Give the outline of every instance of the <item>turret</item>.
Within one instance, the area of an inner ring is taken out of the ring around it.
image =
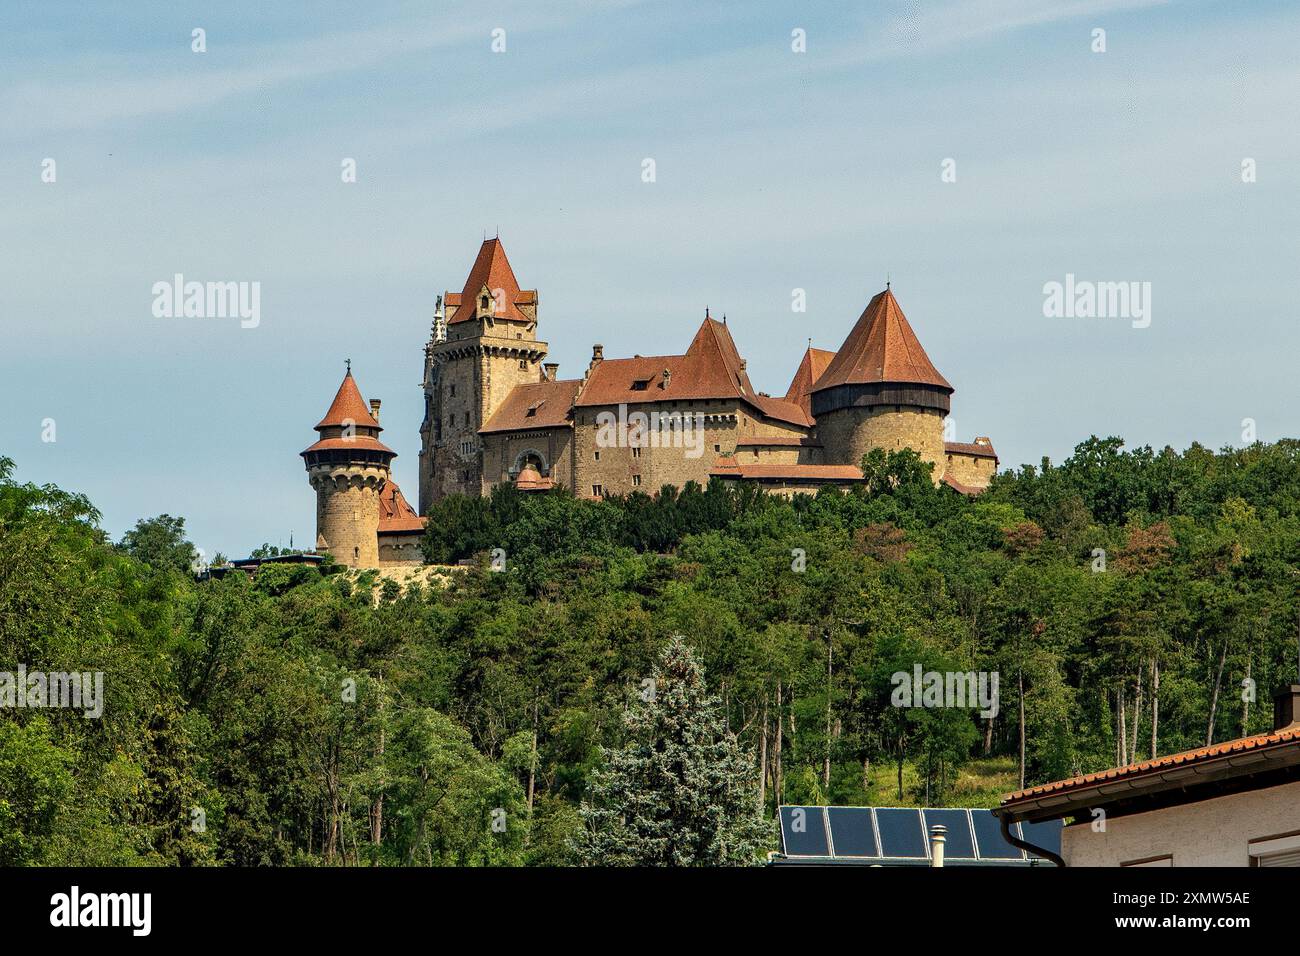
[[[420,503],[422,512],[439,499],[451,493],[482,494],[491,483],[485,479],[479,431],[516,386],[539,382],[548,345],[537,338],[538,292],[521,288],[498,237],[484,241],[460,293],[447,292],[443,298],[445,316],[440,339],[437,330],[426,352],[426,427],[422,428]]]
[[[397,455],[378,439],[381,428],[371,409],[378,413],[379,403],[376,399],[367,407],[352,375],[349,361],[348,370],[325,417],[314,427],[320,438],[302,453],[310,482],[317,494],[317,551],[329,551],[336,560],[351,567],[379,567],[378,531],[381,488],[389,478],[391,461]]]
[[[859,464],[863,455],[877,446],[889,451],[909,447],[935,466],[932,476],[936,483],[943,478],[945,463],[943,421],[950,411],[950,398],[954,389],[932,364],[889,288],[873,297],[844,342],[810,390],[811,413],[816,420],[816,431],[828,464]]]

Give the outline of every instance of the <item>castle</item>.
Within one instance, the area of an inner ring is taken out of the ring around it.
[[[933,477],[963,494],[979,494],[996,471],[998,460],[988,437],[965,443],[944,440],[953,388],[931,363],[889,287],[872,298],[837,352],[807,348],[783,397],[755,390],[727,325],[708,314],[683,355],[605,359],[599,343],[581,379],[561,379],[538,332],[538,292],[521,289],[499,238],[484,241],[461,292],[441,297],[426,350],[417,514],[390,476],[394,452],[379,440],[379,400],[364,401],[349,368],[311,446],[301,453],[317,498],[317,549],[352,567],[371,568],[419,563],[424,518],[430,506],[450,494],[482,495],[503,481],[529,492],[565,487],[580,496],[601,497],[709,481],[752,482],[770,492],[789,495],[861,481],[860,458],[872,448],[911,448],[934,465]]]

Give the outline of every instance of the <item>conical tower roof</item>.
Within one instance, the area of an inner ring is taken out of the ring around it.
[[[503,245],[498,237],[483,242],[459,297],[449,297],[449,305],[460,306],[450,320],[452,324],[467,321],[475,316],[473,304],[484,288],[493,296],[497,308],[503,308],[504,312],[498,312],[496,316],[523,321],[528,318],[518,308],[519,303],[535,297],[535,292],[523,293],[509,262]],[[496,290],[501,290],[499,298]]]
[[[350,423],[359,428],[372,428],[378,431],[382,430],[380,425],[372,416],[366,403],[361,394],[349,367],[341,384],[325,416],[314,428],[319,431],[327,427],[343,427]]]
[[[814,393],[841,385],[882,383],[927,385],[953,392],[953,388],[931,362],[889,288],[873,297],[835,356],[811,388]]]
[[[320,434],[319,440],[299,454],[306,456],[320,451],[375,451],[383,453],[390,459],[397,455],[377,438],[382,428],[372,415],[352,375],[350,365],[324,418],[314,427]]]

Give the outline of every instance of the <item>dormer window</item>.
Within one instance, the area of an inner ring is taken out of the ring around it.
[[[633,391],[647,391],[652,379],[645,379],[643,380],[637,380],[633,382],[631,387]]]

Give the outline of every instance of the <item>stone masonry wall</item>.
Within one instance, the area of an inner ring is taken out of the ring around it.
[[[387,469],[350,467],[312,475],[310,480],[317,493],[317,548],[330,551],[336,561],[351,567],[377,567],[380,561],[377,537],[379,514],[379,486],[387,474]]]
[[[946,456],[943,437],[943,413],[938,409],[892,406],[854,407],[835,410],[819,417],[816,429],[817,439],[823,447],[822,460],[828,464],[859,464],[863,455],[873,448],[896,450],[906,447],[915,450],[922,459],[936,464],[932,475],[936,483],[942,479],[946,465]]]
[[[996,472],[996,460],[991,458],[957,453],[946,453],[946,476],[962,484],[985,489]]]

